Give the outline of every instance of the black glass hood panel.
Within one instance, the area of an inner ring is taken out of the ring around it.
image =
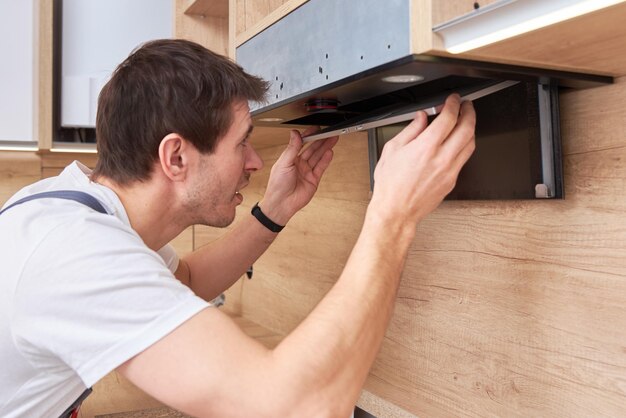
[[[611,77],[498,64],[422,55],[411,55],[400,59],[362,72],[311,91],[303,92],[288,99],[254,109],[252,113],[254,124],[258,126],[288,127],[316,125],[329,126],[366,113],[370,114],[378,109],[394,104],[403,103],[415,103],[426,97],[443,92],[454,92],[461,87],[483,82],[487,79],[492,80],[513,80],[548,85],[577,88],[588,88],[614,82]],[[421,80],[408,83],[392,83],[385,81],[391,77],[408,75],[419,76]],[[333,108],[316,109],[308,105],[317,100],[331,101],[337,104]]]

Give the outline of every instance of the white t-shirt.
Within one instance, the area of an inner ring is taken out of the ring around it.
[[[88,192],[102,203],[109,214],[101,214],[78,202],[51,198],[33,200],[10,209],[0,216],[0,253],[2,257],[0,283],[0,417],[57,417],[89,387],[127,360],[144,350],[209,305],[176,279],[173,274],[178,265],[178,258],[169,244],[157,253],[148,248],[131,226],[121,201],[112,190],[89,180],[90,169],[75,161],[57,177],[43,180],[23,189],[9,200],[5,206],[25,196],[48,190],[78,190]]]

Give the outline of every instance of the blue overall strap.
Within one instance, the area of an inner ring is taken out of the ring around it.
[[[90,194],[84,192],[72,190],[58,190],[38,193],[28,196],[17,201],[8,206],[4,209],[0,211],[0,216],[9,209],[20,204],[37,199],[48,198],[54,198],[72,200],[83,204],[100,213],[107,214],[106,210],[100,202]],[[92,388],[87,388],[76,401],[61,414],[60,418],[73,418],[77,417],[80,406],[86,397],[92,392]]]
[[[44,198],[56,198],[76,201],[83,204],[100,213],[107,214],[106,210],[100,202],[90,194],[84,192],[72,190],[58,190],[56,191],[51,191],[38,193],[28,196],[17,201],[8,206],[4,209],[0,211],[0,215],[9,209],[17,205],[33,200]]]

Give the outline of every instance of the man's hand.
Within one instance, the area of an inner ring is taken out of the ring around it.
[[[303,142],[300,133],[295,130],[291,130],[289,144],[272,168],[265,196],[259,205],[266,216],[276,223],[284,226],[293,215],[307,204],[312,198],[316,191],[322,176],[332,160],[333,154],[332,149],[337,142],[337,137],[314,142],[303,150]],[[318,127],[311,127],[304,132],[305,136],[314,132]]]
[[[475,148],[475,113],[471,102],[460,103],[459,96],[455,94],[448,98],[440,115],[428,127],[426,114],[420,111],[411,123],[395,137],[386,144],[374,174],[375,186],[370,207],[372,214],[384,222],[397,222],[414,230],[415,224],[438,206],[445,196],[451,192],[455,185],[460,170],[470,157]]]

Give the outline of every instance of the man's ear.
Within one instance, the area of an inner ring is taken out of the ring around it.
[[[189,153],[192,152],[193,146],[181,136],[174,133],[170,133],[163,138],[159,147],[159,159],[160,167],[164,175],[173,181],[179,181],[184,180],[189,168]]]

